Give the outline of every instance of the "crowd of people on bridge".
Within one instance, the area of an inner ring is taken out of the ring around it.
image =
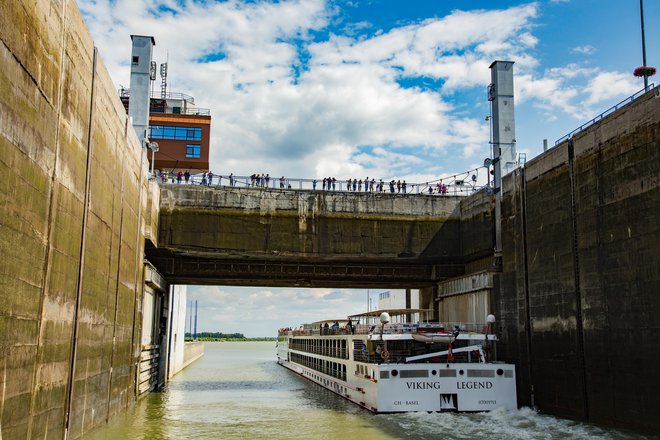
[[[350,178],[346,180],[346,190],[350,192],[386,192],[385,185],[382,179],[377,180],[373,177],[370,181],[368,176],[363,180]],[[392,179],[389,183],[389,193],[407,193],[407,185],[405,180],[401,181],[400,179],[396,181]],[[322,190],[326,191],[335,191],[337,187],[337,179],[333,177],[329,177],[322,180]],[[315,178],[312,182],[312,189],[316,191],[317,181]]]
[[[169,171],[159,171],[161,183],[196,184],[206,186],[223,185],[223,178],[227,180],[228,185],[232,187],[239,185],[255,188],[269,188],[292,189],[291,181],[283,176],[278,179],[272,179],[268,173],[257,173],[238,179],[232,173],[227,176],[215,175],[210,170],[194,176],[187,170]],[[398,193],[407,194],[409,187],[405,180],[391,180],[387,183],[380,179],[366,177],[365,179],[351,178],[347,179],[344,186],[335,177],[327,177],[322,179],[319,189],[323,191],[341,191],[374,193]],[[448,193],[448,186],[440,180],[436,183],[415,184],[418,192],[443,195]],[[316,192],[319,181],[311,178],[311,189]],[[310,183],[309,179],[293,179],[301,182],[300,190],[303,182]]]

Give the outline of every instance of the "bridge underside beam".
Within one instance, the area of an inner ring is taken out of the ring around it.
[[[147,258],[172,284],[217,285],[280,287],[316,287],[369,288],[381,287],[396,288],[420,288],[430,286],[438,281],[460,275],[464,267],[459,264],[424,264],[419,262],[411,263],[371,262],[293,260],[289,259],[231,258],[213,258],[191,255],[182,256],[170,252],[151,248],[147,253]]]

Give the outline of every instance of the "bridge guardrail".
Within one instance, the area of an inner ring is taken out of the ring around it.
[[[251,176],[213,175],[210,183],[202,174],[191,175],[189,181],[178,181],[176,173],[170,172],[157,177],[161,184],[202,185],[212,187],[231,187],[261,189],[273,189],[306,191],[393,194],[423,195],[438,196],[444,195],[451,196],[466,196],[490,188],[486,185],[477,185],[475,179],[462,179],[455,176],[422,183],[409,183],[398,185],[398,182],[390,186],[390,182],[382,182],[382,189],[379,182],[374,181],[372,188],[370,180],[369,190],[365,189],[364,185],[355,186],[355,190],[348,188],[348,180],[336,180],[324,188],[323,180],[304,178],[255,178]]]

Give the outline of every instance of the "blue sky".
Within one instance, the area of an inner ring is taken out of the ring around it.
[[[333,176],[340,180],[364,176],[422,182],[453,175],[480,166],[489,154],[486,89],[490,79],[488,67],[493,60],[514,60],[517,150],[531,158],[541,153],[544,138],[549,144],[644,86],[631,72],[642,64],[639,1],[611,0],[480,1],[476,0],[305,0],[293,1],[77,0],[116,87],[129,85],[130,34],[154,35],[156,43],[154,58],[159,63],[169,59],[169,90],[194,95],[198,106],[212,109],[211,168],[216,175],[264,173],[307,178]],[[303,321],[307,309],[350,312],[363,303],[363,292],[342,291],[339,302],[337,291],[319,290],[314,292],[296,291],[301,299],[295,310],[269,305],[274,320],[298,313]],[[645,0],[647,65],[660,67],[660,1]],[[207,330],[242,331],[232,319],[209,312],[200,325]],[[238,296],[245,300],[244,308],[264,306],[278,289],[250,289]],[[215,304],[224,293],[232,297],[233,288],[190,288],[191,294]],[[273,333],[265,326],[259,334]]]

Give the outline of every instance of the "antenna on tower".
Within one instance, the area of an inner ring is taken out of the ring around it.
[[[169,53],[167,53],[167,55],[166,62],[161,64],[160,66],[161,86],[161,98],[164,99],[167,97],[167,74],[169,57]]]

